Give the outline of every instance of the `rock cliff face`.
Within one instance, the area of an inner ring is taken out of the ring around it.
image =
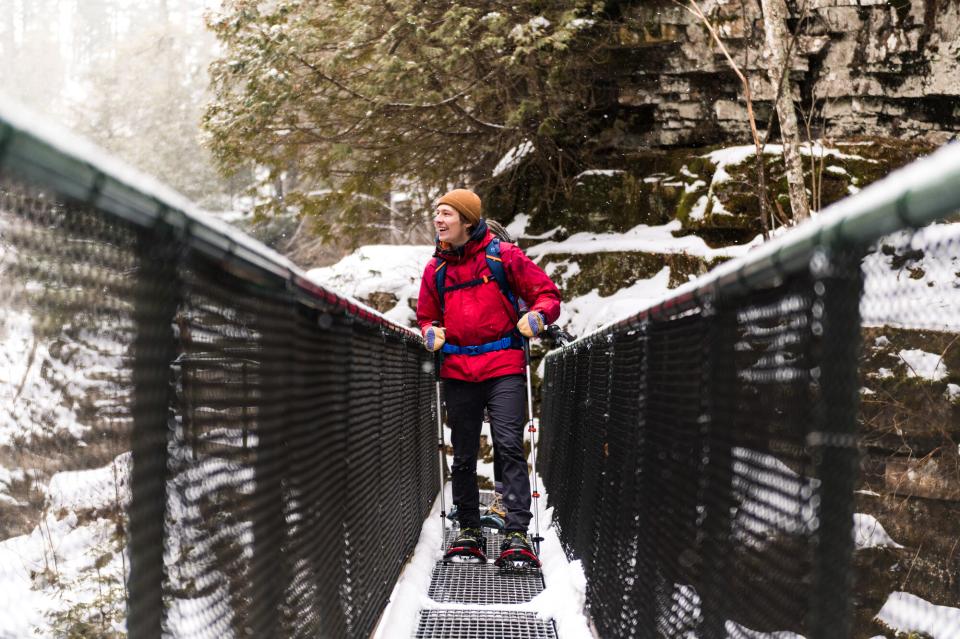
[[[794,100],[809,123],[812,138],[848,138],[854,136],[898,137],[940,145],[960,135],[960,3],[952,0],[791,0],[791,27],[797,35],[792,57],[792,76],[795,86]],[[668,0],[655,0],[630,7],[630,18],[645,27],[622,35],[613,63],[620,71],[619,126],[610,128],[607,141],[614,146],[695,146],[750,141],[742,85],[699,18]],[[719,32],[726,47],[749,80],[760,129],[769,123],[775,89],[766,78],[770,56],[765,49],[763,23],[758,0],[705,0],[702,5]]]

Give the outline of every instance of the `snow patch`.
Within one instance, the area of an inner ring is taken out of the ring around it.
[[[61,510],[76,511],[87,509],[99,509],[117,506],[125,509],[130,499],[129,479],[132,457],[132,453],[128,452],[120,455],[111,464],[97,469],[61,472],[54,474],[49,483],[47,494],[49,507],[54,513]]]
[[[756,154],[756,148],[752,145],[744,145],[738,146],[728,147],[716,150],[702,156],[717,166],[712,181],[713,184],[717,184],[727,181],[731,179],[731,175],[726,171],[726,167],[739,165]],[[773,154],[769,149],[772,145],[768,145],[764,150],[765,154]]]
[[[728,639],[805,639],[802,635],[789,631],[762,632],[753,630],[728,619],[725,623],[725,628],[728,634]]]
[[[76,514],[70,513],[61,519],[48,514],[31,533],[0,542],[0,591],[4,598],[4,612],[0,617],[0,637],[30,637],[53,638],[48,615],[80,604],[88,604],[110,587],[111,582],[115,586],[125,579],[122,566],[130,564],[118,550],[115,537],[116,522],[103,518],[80,527]],[[122,593],[117,593],[114,613],[122,619],[124,602]]]
[[[493,170],[492,176],[495,177],[508,171],[518,165],[523,158],[533,152],[534,146],[531,141],[523,141],[523,142],[507,151],[507,152],[498,162]]]
[[[739,256],[745,254],[762,241],[759,236],[747,244],[714,249],[708,246],[701,238],[691,235],[676,237],[672,234],[683,227],[680,221],[674,220],[667,224],[657,226],[639,225],[623,233],[604,233],[598,234],[583,232],[574,234],[565,240],[557,242],[551,241],[538,244],[527,249],[526,253],[532,259],[537,260],[549,254],[583,254],[607,252],[641,252],[661,254],[671,254],[684,253],[708,259]]]
[[[698,221],[705,219],[707,206],[711,199],[715,199],[710,194],[700,197],[691,209],[689,213],[689,219]]]
[[[947,400],[951,402],[955,402],[960,401],[960,385],[949,383],[944,391],[944,395]]]
[[[585,295],[574,298],[564,303],[561,308],[561,313],[557,323],[565,327],[567,331],[578,337],[608,324],[630,316],[665,294],[669,289],[670,271],[669,267],[665,267],[651,278],[639,280],[630,286],[619,290],[612,295],[603,298],[596,288]]]
[[[883,243],[896,247],[899,253],[910,250],[924,251],[921,257],[895,269],[893,262],[895,255],[887,255],[879,250],[869,253],[863,261],[863,271],[866,275],[861,306],[861,315],[865,324],[871,326],[891,326],[956,332],[960,331],[960,288],[957,284],[956,273],[960,272],[960,254],[949,247],[960,245],[960,223],[938,223],[929,225],[914,232],[904,231],[894,233],[884,238]],[[910,273],[905,272],[907,266],[915,270]]]
[[[564,260],[559,262],[547,262],[543,267],[544,272],[556,283],[557,279],[568,280],[577,275],[581,270],[579,263],[568,260]]]
[[[510,223],[504,227],[508,234],[515,239],[525,234],[530,217],[527,213],[518,213]]]
[[[95,388],[109,391],[109,382],[96,379],[97,374],[120,368],[119,355],[99,343],[69,343],[77,349],[69,366],[51,356],[47,344],[34,338],[32,317],[27,312],[0,308],[0,445],[10,445],[16,437],[32,437],[64,432],[79,440],[86,429],[77,419],[71,399],[85,396]],[[94,345],[99,348],[100,352],[93,350]]]
[[[919,349],[906,349],[900,351],[898,355],[902,361],[907,365],[907,377],[917,377],[931,381],[939,381],[947,377],[947,369],[943,362],[942,357],[936,354],[926,352]]]
[[[904,633],[925,633],[936,639],[954,639],[960,635],[960,609],[946,606],[938,606],[912,594],[900,591],[890,594],[875,618],[893,630]]]
[[[587,28],[592,27],[595,23],[595,19],[583,18],[575,18],[568,23],[570,28],[578,30]]]
[[[398,300],[394,307],[382,314],[397,325],[415,326],[415,313],[411,308],[411,303],[415,306],[419,293],[422,274],[434,251],[434,247],[427,245],[404,246],[394,245],[369,245],[362,247],[333,265],[308,271],[308,278],[342,295],[358,299],[366,299],[375,292],[392,293]]]
[[[725,167],[739,165],[757,154],[755,145],[742,145],[719,149],[701,156],[708,159],[717,166],[717,171],[714,176],[714,184],[731,178]],[[838,149],[826,147],[816,141],[812,146],[808,143],[802,143],[799,148],[800,155],[829,158],[865,161],[876,163],[876,160],[870,160],[862,156],[844,153]],[[764,155],[775,156],[783,156],[783,144],[766,144],[763,148]]]
[[[575,176],[574,181],[579,180],[584,177],[593,176],[604,176],[609,177],[626,173],[626,171],[618,169],[589,169],[582,172]]]
[[[812,497],[820,485],[820,479],[801,476],[776,457],[768,453],[743,447],[733,447],[732,452],[734,477],[733,482],[734,494],[740,504],[734,524],[734,535],[748,545],[762,546],[769,537],[779,533],[794,534],[807,534],[815,529],[815,507]]]
[[[882,547],[903,548],[903,546],[895,541],[891,538],[877,519],[871,515],[862,513],[854,513],[853,537],[857,549],[866,549],[876,547]]]

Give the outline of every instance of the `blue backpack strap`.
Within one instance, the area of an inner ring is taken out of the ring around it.
[[[443,315],[445,306],[444,302],[445,290],[446,289],[445,282],[446,271],[445,266],[447,265],[446,261],[439,258],[436,258],[435,273],[435,282],[440,304],[441,315],[442,313]]]
[[[513,307],[519,319],[520,313],[520,307],[517,299],[511,290],[508,282],[502,260],[501,254],[500,239],[494,236],[486,248],[486,262],[502,293],[506,297]]]

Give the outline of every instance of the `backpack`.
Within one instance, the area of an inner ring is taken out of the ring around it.
[[[520,302],[509,287],[501,256],[500,239],[494,236],[485,249],[485,258],[488,267],[501,292],[514,309],[519,320],[521,312]],[[439,263],[435,268],[436,287],[440,301],[441,314],[445,311],[445,292],[484,284],[491,280],[487,276],[452,286],[445,286],[445,272],[446,261],[437,257]]]
[[[486,263],[501,292],[514,309],[518,320],[525,304],[515,296],[509,286],[501,256],[500,239],[494,236],[485,249]],[[522,342],[519,332],[515,329],[499,340],[480,345],[472,346],[461,346],[445,343],[442,348],[442,352],[446,354],[478,355],[493,351],[514,348],[522,348]],[[491,280],[489,275],[452,286],[445,286],[445,272],[446,261],[437,257],[438,264],[435,268],[435,280],[440,303],[441,313],[445,312],[445,292],[485,284]]]

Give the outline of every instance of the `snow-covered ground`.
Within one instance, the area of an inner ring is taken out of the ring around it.
[[[952,331],[960,331],[960,254],[960,223],[930,225],[914,233],[902,231],[887,237],[884,243],[897,248],[903,262],[899,268],[894,267],[895,255],[884,251],[882,246],[864,260],[864,271],[866,275],[861,312],[864,323],[873,326],[891,325],[900,327]],[[904,259],[905,251],[914,251],[914,258]]]
[[[46,506],[42,519],[30,533],[0,542],[0,639],[31,637],[55,639],[71,635],[68,619],[71,610],[77,620],[90,617],[93,610],[105,612],[103,632],[124,632],[126,597],[123,587],[129,562],[122,540],[117,535],[118,521],[101,513],[112,509],[116,513],[124,512],[129,501],[130,453],[124,453],[110,464],[99,469],[54,474],[47,488]]]
[[[32,318],[28,312],[0,308],[0,445],[9,445],[15,438],[41,434],[45,424],[54,429],[67,432],[76,437],[80,437],[85,427],[77,421],[74,411],[62,401],[62,394],[40,373],[45,363],[51,363],[47,344],[38,340],[34,335]],[[73,379],[75,386],[81,380]]]

